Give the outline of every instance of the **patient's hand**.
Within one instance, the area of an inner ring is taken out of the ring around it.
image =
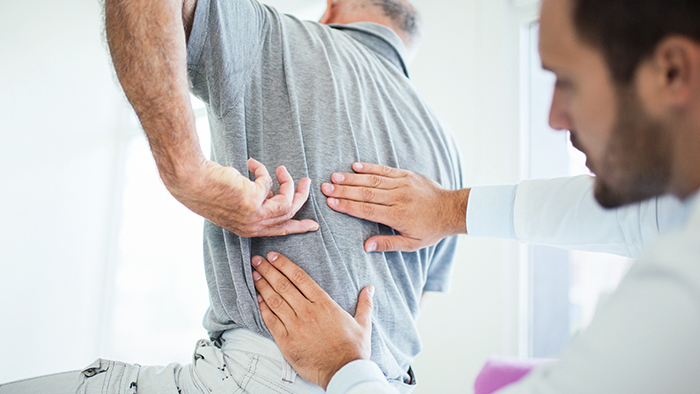
[[[285,257],[275,253],[269,253],[269,261],[257,256],[253,258],[252,263],[256,270],[253,275],[256,288],[260,294],[258,298],[263,319],[285,358],[301,377],[325,389],[335,373],[348,363],[361,359],[369,359],[371,352],[371,324],[373,287],[367,286],[359,296],[355,318],[346,312],[300,268]]]
[[[307,178],[301,179],[295,192],[293,179],[285,167],[281,166],[277,169],[276,175],[280,185],[279,193],[275,196],[271,191],[272,179],[265,166],[251,158],[248,162],[248,168],[255,176],[257,180],[253,181],[233,168],[223,166],[211,161],[202,162],[198,171],[185,182],[180,182],[178,187],[174,187],[170,181],[169,189],[174,196],[187,207],[215,224],[243,237],[277,236],[318,230],[318,224],[311,220],[296,220],[292,219],[308,198],[311,181]]]
[[[327,183],[322,185],[322,191],[328,197],[327,204],[334,210],[360,218],[384,224],[398,231],[400,235],[370,237],[365,243],[366,252],[401,251],[413,251],[436,244],[447,236],[466,233],[466,208],[470,189],[452,191],[444,189],[434,181],[413,172],[384,166],[364,163],[354,163],[353,168],[357,174],[337,173],[332,175],[332,184]]]

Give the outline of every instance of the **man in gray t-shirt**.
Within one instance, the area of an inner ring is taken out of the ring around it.
[[[320,224],[317,232],[272,238],[242,238],[207,221],[205,228],[205,265],[212,304],[203,323],[214,339],[227,329],[242,327],[270,337],[258,311],[250,259],[276,250],[296,262],[322,286],[343,309],[353,312],[360,290],[370,284],[376,287],[372,356],[390,379],[407,379],[408,368],[421,347],[415,324],[422,292],[447,290],[456,239],[450,237],[435,246],[412,253],[364,253],[363,243],[369,236],[392,233],[390,228],[335,212],[328,207],[320,187],[336,171],[348,172],[355,161],[378,163],[416,171],[453,190],[463,187],[459,155],[451,133],[432,109],[423,101],[408,78],[405,44],[397,33],[383,25],[366,22],[338,25],[301,21],[252,0],[199,0],[187,49],[189,75],[194,93],[206,103],[212,135],[212,161],[244,171],[249,156],[269,167],[286,166],[294,179],[309,177],[312,181],[310,198],[295,218],[312,220]]]

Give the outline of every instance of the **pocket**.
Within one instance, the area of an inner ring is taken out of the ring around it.
[[[237,394],[245,392],[241,377],[246,375],[248,371],[239,371],[236,365],[232,366],[227,360],[222,351],[211,342],[206,340],[200,340],[194,353],[193,366],[190,370],[192,374],[192,379],[195,385],[204,393],[218,393]]]
[[[109,393],[132,394],[137,392],[137,382],[141,366],[106,360],[98,359],[80,372],[80,377],[78,385],[77,393]]]
[[[388,380],[391,386],[395,388],[400,394],[408,394],[412,393],[416,386],[416,381],[415,374],[410,366],[407,372],[408,376],[408,381],[394,380]]]

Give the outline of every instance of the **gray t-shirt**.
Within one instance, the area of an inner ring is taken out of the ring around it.
[[[214,339],[224,330],[243,327],[271,338],[260,316],[250,262],[251,257],[277,250],[302,267],[342,307],[353,315],[360,290],[370,284],[376,287],[372,340],[372,358],[390,379],[406,380],[408,367],[422,347],[415,324],[423,291],[447,291],[456,241],[454,237],[414,253],[364,253],[363,242],[372,235],[393,233],[391,228],[332,211],[319,187],[336,171],[351,172],[351,164],[357,161],[377,163],[419,172],[450,189],[463,188],[460,156],[449,129],[417,93],[407,75],[402,41],[392,30],[380,25],[365,22],[344,26],[326,26],[284,15],[253,0],[199,0],[188,48],[188,70],[194,93],[207,104],[212,137],[212,160],[247,174],[246,161],[251,156],[273,170],[284,164],[296,181],[306,176],[312,180],[311,196],[295,218],[316,220],[321,227],[318,232],[282,237],[245,239],[207,222],[204,231],[204,258],[211,305],[203,324]]]

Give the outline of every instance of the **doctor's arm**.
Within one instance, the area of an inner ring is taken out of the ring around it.
[[[147,137],[162,180],[170,193],[186,207],[216,224],[242,236],[275,236],[316,230],[319,226],[313,221],[290,220],[308,198],[310,179],[302,179],[295,192],[293,179],[284,167],[278,168],[276,174],[280,184],[280,193],[274,196],[270,191],[273,181],[265,166],[252,159],[248,161],[248,169],[257,179],[253,182],[235,169],[206,160],[201,150],[195,126],[195,120],[190,101],[186,43],[193,24],[196,0],[105,0],[105,23],[108,45],[117,76],[129,101],[135,110]]]
[[[412,251],[434,244],[446,236],[467,233],[472,236],[515,239],[525,243],[555,246],[570,249],[611,253],[633,257],[655,236],[673,227],[675,219],[683,209],[682,204],[674,198],[665,196],[613,210],[606,210],[599,206],[593,196],[593,178],[586,176],[541,180],[524,181],[517,185],[503,186],[489,186],[453,191],[443,189],[436,183],[410,171],[357,162],[353,167],[355,174],[338,173],[332,175],[332,183],[323,184],[322,190],[328,198],[327,203],[333,210],[387,225],[398,231],[400,235],[372,237],[365,242],[366,251]]]
[[[368,286],[360,293],[354,318],[346,312],[300,268],[285,257],[274,252],[269,254],[267,260],[259,256],[253,258],[255,286],[259,293],[258,299],[263,319],[285,358],[301,377],[323,388],[333,394],[396,394],[376,364],[369,360],[371,349],[371,322],[373,306],[372,302],[374,287]]]

